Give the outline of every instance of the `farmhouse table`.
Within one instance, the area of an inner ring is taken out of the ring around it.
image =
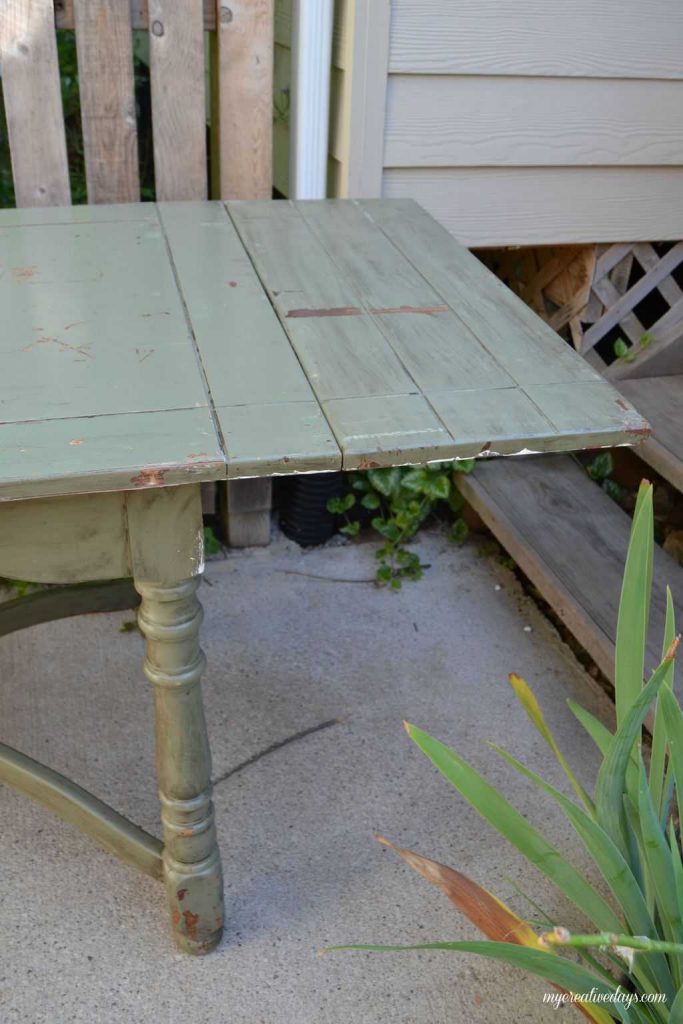
[[[211,801],[210,758],[199,685],[205,661],[198,642],[201,610],[196,593],[204,562],[200,482],[295,473],[354,469],[633,443],[649,432],[638,412],[414,202],[401,200],[116,204],[0,212],[0,575],[61,584],[132,577],[141,598],[138,622],[147,642],[144,670],[155,694],[157,765],[164,842],[146,833],[69,780],[6,746],[0,750],[0,778],[80,826],[108,849],[166,883],[174,937],[182,950],[204,954],[219,941],[223,920],[222,876]]]

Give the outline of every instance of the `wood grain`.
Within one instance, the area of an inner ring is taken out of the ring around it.
[[[0,481],[0,503],[17,499],[154,487],[226,479],[225,458],[208,410],[200,408],[136,414],[121,414],[13,423],[0,425],[2,470]]]
[[[630,519],[587,475],[584,469],[568,456],[546,456],[541,459],[503,460],[479,467],[471,477],[457,475],[456,485],[607,677],[613,681],[617,609],[630,530]],[[677,608],[683,601],[683,571],[659,546],[655,546],[653,600],[645,664],[648,673],[660,660],[665,611],[664,596],[666,584],[671,586]]]
[[[457,243],[452,236],[415,203],[403,201],[358,201],[360,207],[391,241],[476,335],[514,381],[522,385],[559,383],[573,380],[600,381],[599,375],[573,353],[558,335],[474,256]]]
[[[379,329],[368,317],[323,316],[316,318],[287,318],[293,308],[330,309],[361,305],[360,299],[350,282],[346,281],[325,249],[290,202],[282,202],[264,203],[229,203],[228,210],[264,286],[289,336],[290,340],[318,400],[375,395],[409,394],[416,387]]]
[[[208,400],[160,226],[134,221],[91,223],[76,222],[4,230],[0,239],[0,262],[9,269],[0,279],[0,305],[13,313],[0,338],[3,372],[0,376],[0,421],[19,422],[203,407]],[[146,204],[131,208],[146,211]]]
[[[464,245],[469,247],[582,243],[631,240],[677,240],[683,237],[683,171],[679,168],[534,168],[491,167],[483,168],[388,169],[383,174],[383,195],[390,198],[409,197],[416,199]]]
[[[274,17],[275,37],[278,43],[283,46],[290,46],[291,36],[292,0],[276,0]],[[335,6],[335,17],[333,39],[333,59],[338,66],[344,46],[344,36],[347,13],[351,0],[340,0]],[[74,29],[74,14],[73,10],[74,0],[55,0],[55,21],[58,28],[67,29]],[[130,0],[132,29],[145,30],[149,28],[148,0]],[[216,0],[202,0],[203,12],[203,27],[206,32],[214,32],[216,28]]]
[[[344,280],[348,281],[360,300],[360,308],[366,310],[420,390],[428,395],[435,391],[499,388],[512,385],[514,381],[501,363],[481,342],[477,332],[463,321],[401,252],[388,242],[387,238],[364,213],[362,208],[340,200],[321,203],[297,202],[294,207],[322,244]],[[424,315],[407,311],[420,309],[432,311]]]
[[[73,0],[78,60],[87,188],[89,203],[134,202],[140,200],[136,113],[133,78],[132,42],[129,0]]]
[[[202,363],[211,384],[212,398],[229,457],[231,477],[289,473],[338,468],[341,461],[338,446],[320,411],[312,389],[255,272],[223,204],[160,204],[160,215],[169,244]],[[245,510],[241,504],[229,502],[235,516]],[[262,497],[252,512],[268,507]]]
[[[9,140],[16,201],[18,207],[69,205],[71,200],[52,0],[5,0],[0,15],[0,60],[2,67],[2,87]]]
[[[199,481],[378,465],[419,464],[434,459],[487,457],[496,452],[568,450],[605,443],[632,443],[643,434],[643,422],[603,379],[480,263],[413,202],[394,200],[282,202],[268,200],[117,205],[0,211],[0,303],[9,315],[0,343],[0,498],[11,499],[115,489],[146,490]]]
[[[682,75],[680,55],[683,50],[683,8],[673,0],[652,0],[645,6],[638,0],[602,0],[598,6],[590,0],[578,0],[568,8],[561,0],[519,0],[515,4],[491,0],[462,0],[458,4],[434,0],[394,0],[391,33],[390,72],[486,74],[599,77],[662,78],[680,79]]]
[[[175,200],[206,199],[207,193],[206,115],[202,0],[187,0],[182,6],[170,0],[149,0],[150,69],[153,117],[154,169],[156,200]]]
[[[388,76],[384,167],[507,166],[679,165],[683,163],[683,81],[662,81],[485,76],[405,75]]]
[[[679,491],[683,492],[683,373],[677,375],[631,379],[619,382],[619,389],[650,422],[653,429],[653,436],[638,448],[638,455],[675,486]]]
[[[272,196],[272,105],[273,71],[273,0],[237,0],[229,5],[220,3],[218,7],[218,73],[220,136],[220,196],[229,199],[264,199]]]
[[[458,454],[457,447],[450,433],[444,426],[429,403],[419,394],[384,396],[381,400],[366,397],[331,400],[324,403],[325,413],[337,436],[343,455],[342,468],[346,470],[371,468],[405,464],[417,464],[440,459],[455,458]]]
[[[130,576],[123,495],[113,494],[93,494],[32,500],[28,502],[4,502],[0,504],[0,573],[5,577],[47,583],[73,583],[120,578]],[[24,542],[28,532],[34,541],[29,546]]]

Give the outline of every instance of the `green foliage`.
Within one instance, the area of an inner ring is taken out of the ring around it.
[[[378,584],[399,591],[404,580],[419,580],[428,566],[422,563],[417,554],[408,550],[406,546],[429,516],[445,509],[453,519],[449,528],[449,538],[456,543],[462,543],[467,535],[467,525],[459,515],[464,501],[452,482],[452,473],[457,472],[470,473],[474,465],[474,460],[435,463],[422,467],[394,467],[349,473],[349,490],[344,497],[331,499],[327,505],[328,511],[345,519],[341,532],[354,538],[360,533],[361,521],[350,516],[351,511],[358,508],[377,513],[371,520],[371,525],[384,539],[384,543],[377,552],[378,566],[376,578]]]
[[[211,527],[205,526],[203,531],[204,539],[204,549],[206,555],[211,555],[219,553],[221,549],[221,545]]]
[[[0,578],[0,582],[14,591],[17,597],[21,598],[25,597],[29,593],[32,586],[30,582],[8,578]]]
[[[273,97],[273,123],[288,126],[290,117],[290,87],[288,86],[279,90]]]
[[[629,346],[623,338],[616,339],[613,345],[613,351],[615,356],[618,360],[626,363],[630,363],[634,361],[639,350],[648,348],[653,343],[653,335],[649,332],[645,332],[639,339],[637,345]]]
[[[599,483],[602,489],[615,501],[619,503],[624,499],[624,492],[622,488],[612,477],[614,470],[614,461],[611,452],[607,451],[603,451],[596,455],[586,467],[589,476],[594,480]]]
[[[616,679],[617,731],[613,734],[583,709],[569,705],[596,744],[602,758],[593,797],[582,788],[556,742],[529,685],[516,675],[509,680],[526,714],[563,769],[576,796],[571,799],[504,750],[492,747],[505,763],[561,808],[605,883],[597,887],[569,862],[489,781],[449,747],[412,725],[405,726],[411,738],[441,773],[480,814],[543,873],[593,925],[590,934],[573,935],[558,922],[540,934],[465,876],[396,847],[398,853],[417,871],[440,887],[491,939],[506,938],[505,942],[434,943],[412,948],[438,948],[475,952],[513,963],[573,992],[606,991],[611,998],[599,1005],[588,1002],[577,1008],[598,1024],[615,1019],[636,1024],[679,1024],[683,1019],[683,875],[679,827],[683,806],[683,711],[673,690],[674,660],[678,646],[669,591],[662,659],[644,686],[643,675],[652,580],[653,517],[651,484],[643,484],[638,495],[621,594],[617,638]],[[642,754],[641,732],[647,713],[654,709],[653,751],[647,768]],[[501,934],[500,921],[519,921],[517,935]],[[592,470],[598,479],[610,468],[604,456]],[[476,887],[477,901],[470,897]]]

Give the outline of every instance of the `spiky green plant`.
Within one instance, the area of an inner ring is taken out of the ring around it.
[[[683,868],[678,823],[683,820],[683,712],[673,691],[674,659],[678,645],[671,594],[668,589],[662,660],[644,685],[645,654],[652,580],[653,548],[652,485],[642,482],[636,505],[620,600],[616,647],[615,680],[617,727],[614,734],[586,711],[569,701],[569,706],[603,755],[592,797],[580,784],[554,738],[527,682],[513,674],[510,683],[526,714],[557,758],[576,797],[572,800],[498,746],[491,746],[506,763],[559,805],[578,834],[610,891],[607,900],[514,806],[456,752],[413,725],[406,725],[409,736],[467,801],[559,888],[593,926],[589,934],[573,935],[559,922],[539,933],[478,884],[458,872],[387,842],[409,865],[438,887],[487,935],[489,941],[428,943],[417,946],[369,946],[335,947],[383,951],[411,948],[474,952],[524,968],[552,983],[587,1019],[603,1024],[614,1019],[631,1024],[683,1024]],[[649,768],[642,753],[642,729],[649,711],[654,708]],[[593,992],[582,1001],[577,995]]]

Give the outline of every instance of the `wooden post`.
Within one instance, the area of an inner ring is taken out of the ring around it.
[[[87,187],[89,203],[138,202],[140,197],[136,114],[134,90],[130,0],[74,0],[74,7]]]
[[[2,82],[17,207],[69,205],[71,200],[54,21],[53,0],[37,0],[30,4],[17,0],[6,0],[0,19],[0,60],[2,64]]]
[[[274,26],[273,0],[219,0],[217,7],[217,43],[212,53],[216,58],[217,104],[213,105],[212,116],[218,115],[219,153],[212,152],[212,163],[216,169],[211,182],[218,181],[222,199],[270,199],[272,195],[272,113]],[[271,481],[267,479],[231,482],[220,488],[219,502],[226,536],[231,547],[267,545],[270,539]],[[212,125],[212,142],[216,138]]]

